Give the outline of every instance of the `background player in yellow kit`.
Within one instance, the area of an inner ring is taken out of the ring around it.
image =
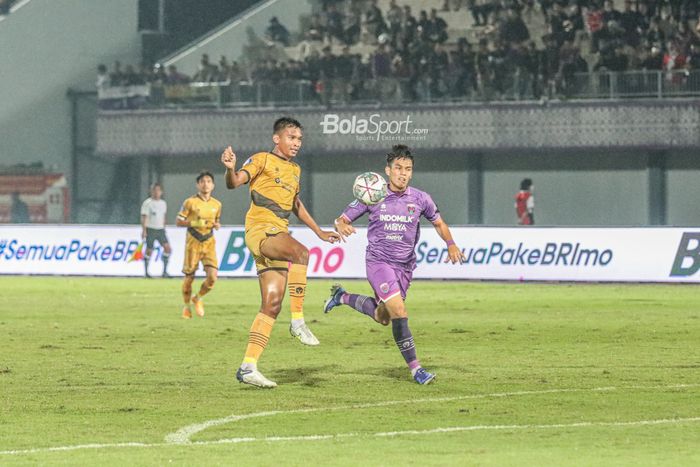
[[[204,171],[196,178],[198,193],[185,200],[177,216],[176,222],[177,226],[187,227],[185,254],[183,269],[185,276],[182,287],[184,305],[182,313],[183,318],[188,319],[192,317],[191,308],[194,304],[196,314],[200,317],[204,316],[204,307],[202,297],[212,289],[217,279],[218,264],[215,247],[215,239],[213,235],[213,229],[220,229],[221,203],[211,196],[214,186],[214,177],[210,172]],[[194,280],[194,275],[201,261],[207,276],[202,284],[198,293],[192,298],[192,284]]]
[[[230,146],[222,153],[221,160],[226,168],[227,188],[232,189],[250,182],[251,204],[245,219],[245,243],[255,258],[262,298],[261,308],[250,329],[249,340],[243,363],[235,375],[240,382],[266,388],[275,387],[276,383],[265,378],[257,369],[257,362],[267,344],[274,323],[280,311],[286,284],[289,290],[292,318],[289,332],[306,345],[318,345],[318,341],[303,320],[303,303],[307,280],[308,249],[289,234],[288,227],[289,218],[292,212],[322,240],[332,243],[340,240],[340,236],[335,232],[321,230],[303,204],[299,196],[299,181],[301,169],[293,160],[297,155],[302,143],[302,126],[297,120],[283,116],[274,123],[272,139],[275,145],[273,151],[256,153],[245,162],[239,171],[235,170],[236,156]]]

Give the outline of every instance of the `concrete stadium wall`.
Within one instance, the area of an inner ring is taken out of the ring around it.
[[[483,156],[483,225],[515,225],[513,198],[523,177],[533,178],[535,184],[536,220],[539,225],[566,226],[588,225],[595,226],[640,226],[654,224],[649,220],[650,201],[648,153],[623,151],[607,152],[582,151],[573,153],[523,154],[519,153],[491,154]],[[303,151],[299,158],[302,168],[303,200],[319,223],[329,225],[351,199],[350,187],[356,175],[367,170],[383,173],[384,154],[328,157]],[[418,153],[412,185],[431,193],[448,223],[454,225],[469,224],[469,174],[468,157],[449,154],[433,157]],[[195,192],[194,179],[201,168],[214,171],[217,184],[215,196],[224,202],[223,215],[225,224],[242,224],[250,201],[247,186],[234,191],[226,190],[217,154],[204,157],[175,158],[165,161],[161,178],[164,182],[165,196],[170,205],[169,223],[173,221],[178,204]],[[688,226],[696,224],[700,216],[700,183],[700,159],[693,154],[677,151],[666,154],[666,225]],[[361,219],[357,225],[366,225],[366,219]],[[299,222],[292,215],[292,223]]]
[[[539,225],[592,226],[695,225],[700,211],[693,202],[700,194],[694,181],[700,173],[700,158],[695,155],[699,147],[700,112],[695,101],[635,101],[559,103],[545,107],[534,105],[477,105],[473,106],[396,108],[375,110],[385,120],[398,121],[410,114],[416,128],[430,129],[424,140],[406,141],[417,155],[414,185],[432,193],[449,224],[514,225],[513,197],[523,177],[533,178],[536,188],[536,220]],[[270,122],[289,110],[264,109],[115,112],[102,112],[98,117],[98,153],[136,159],[152,157],[163,160],[163,166],[180,159],[204,161],[203,153],[216,165],[221,150],[231,143],[242,161],[255,151],[272,148]],[[329,111],[306,107],[293,113],[305,123],[304,149],[298,158],[303,170],[303,199],[319,222],[329,224],[349,200],[349,190],[355,175],[367,170],[382,171],[384,156],[395,140],[366,139],[357,134],[339,132],[326,135],[321,128]],[[247,202],[225,209],[237,224],[242,222]],[[367,108],[355,111],[362,117],[372,112]],[[352,112],[348,109],[337,112],[350,119]],[[175,173],[168,168],[164,179]],[[192,179],[197,170],[188,171]]]
[[[681,226],[696,225],[700,219],[700,151],[676,151],[669,155],[666,164],[666,181],[668,201],[667,224]]]
[[[70,102],[66,95],[68,88],[93,89],[98,63],[110,64],[117,59],[125,63],[137,64],[140,59],[140,39],[137,30],[138,0],[31,0],[0,22],[0,78],[0,164],[30,163],[41,160],[45,165],[70,175],[71,163],[71,123]]]
[[[514,196],[519,189],[520,181],[527,177],[533,179],[536,205],[535,218],[537,225],[647,225],[648,218],[647,156],[644,152],[628,153],[623,151],[609,152],[605,154],[582,150],[574,153],[534,155],[517,153],[490,155],[484,158],[484,223],[491,225],[511,225],[515,223]]]

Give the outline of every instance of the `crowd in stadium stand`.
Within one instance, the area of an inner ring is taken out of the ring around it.
[[[205,54],[195,75],[189,77],[174,69],[121,67],[118,63],[109,75],[110,85],[118,85],[158,81],[164,84],[194,82],[248,82],[278,85],[282,82],[304,80],[320,102],[331,98],[344,102],[361,100],[367,96],[399,94],[403,100],[452,98],[497,99],[536,99],[575,92],[575,73],[600,71],[621,72],[636,70],[700,70],[700,2],[696,0],[626,0],[620,12],[612,0],[444,0],[441,11],[434,9],[417,11],[391,0],[385,12],[380,9],[376,0],[322,0],[322,11],[311,16],[303,28],[304,34],[293,44],[289,31],[274,17],[264,33],[270,53],[255,61],[253,66],[244,67],[222,56],[216,65]],[[468,8],[473,19],[473,25],[457,29],[444,20],[451,12]]]

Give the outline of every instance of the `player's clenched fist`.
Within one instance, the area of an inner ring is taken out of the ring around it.
[[[236,156],[231,147],[232,146],[228,146],[223,152],[221,156],[221,162],[226,168],[231,170],[235,169],[236,160]]]

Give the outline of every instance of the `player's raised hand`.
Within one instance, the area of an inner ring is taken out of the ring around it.
[[[232,146],[228,146],[223,152],[221,156],[221,161],[224,166],[228,169],[234,170],[236,162],[236,156],[231,147]]]
[[[453,264],[457,263],[462,264],[466,262],[466,258],[461,250],[457,246],[453,244],[448,247],[448,258],[446,258],[445,262],[450,262]]]

